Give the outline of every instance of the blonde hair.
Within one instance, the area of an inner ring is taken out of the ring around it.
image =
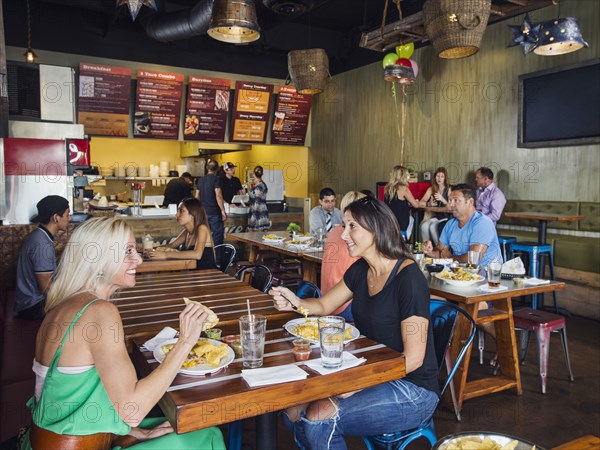
[[[65,247],[47,295],[45,310],[49,311],[66,299],[76,294],[87,291],[97,293],[110,284],[112,280],[125,260],[127,244],[132,233],[131,227],[124,220],[104,217],[89,220],[77,227]]]
[[[385,187],[385,196],[391,200],[394,196],[399,186],[407,186],[410,175],[408,169],[400,165],[395,165],[390,172],[389,180]]]
[[[366,196],[364,193],[357,191],[350,191],[345,194],[341,200],[340,205],[340,209],[343,213],[345,209],[349,204]]]

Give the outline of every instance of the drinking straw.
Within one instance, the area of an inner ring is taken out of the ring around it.
[[[251,319],[251,315],[250,302],[248,298],[247,300],[247,304],[248,316],[250,322]]]

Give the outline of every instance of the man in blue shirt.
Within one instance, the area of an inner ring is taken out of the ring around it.
[[[60,231],[65,232],[71,219],[69,204],[65,198],[55,195],[49,195],[37,203],[38,215],[31,220],[40,224],[24,239],[18,261],[14,310],[20,318],[34,320],[43,318],[45,314],[44,309],[47,290],[51,283],[51,277],[56,268],[56,260],[54,244],[54,237]]]
[[[424,241],[423,250],[428,256],[438,258],[450,258],[463,263],[468,262],[468,251],[480,251],[480,264],[484,267],[493,260],[503,262],[494,222],[477,210],[475,204],[476,198],[474,189],[470,186],[465,184],[460,184],[453,187],[448,199],[448,203],[454,218],[449,220],[442,232],[437,250],[434,250],[432,241]]]

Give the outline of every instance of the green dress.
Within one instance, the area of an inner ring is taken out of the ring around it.
[[[122,419],[114,408],[95,367],[80,374],[65,374],[58,371],[57,365],[61,355],[63,345],[75,325],[88,306],[99,299],[95,299],[87,304],[78,312],[62,340],[50,364],[39,400],[37,402],[34,394],[27,404],[31,410],[33,422],[39,427],[60,434],[83,436],[98,433],[112,433],[118,435],[127,435],[131,428]],[[179,435],[173,433],[129,447],[137,450],[156,449],[225,449],[223,438],[219,429],[215,427]],[[164,422],[165,418],[153,418],[142,421],[140,427],[149,428]],[[28,434],[22,444],[22,449],[31,449]]]

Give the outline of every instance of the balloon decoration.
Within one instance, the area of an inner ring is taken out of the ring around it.
[[[416,78],[418,75],[419,68],[417,64],[414,60],[409,60],[412,68],[413,69],[414,77]]]
[[[395,53],[387,53],[383,59],[383,66],[384,68],[391,65],[395,64],[398,58],[398,55]]]
[[[414,44],[415,43],[411,42],[407,44],[402,44],[398,46],[396,46],[396,52],[399,58],[403,58],[410,59],[414,51]]]

